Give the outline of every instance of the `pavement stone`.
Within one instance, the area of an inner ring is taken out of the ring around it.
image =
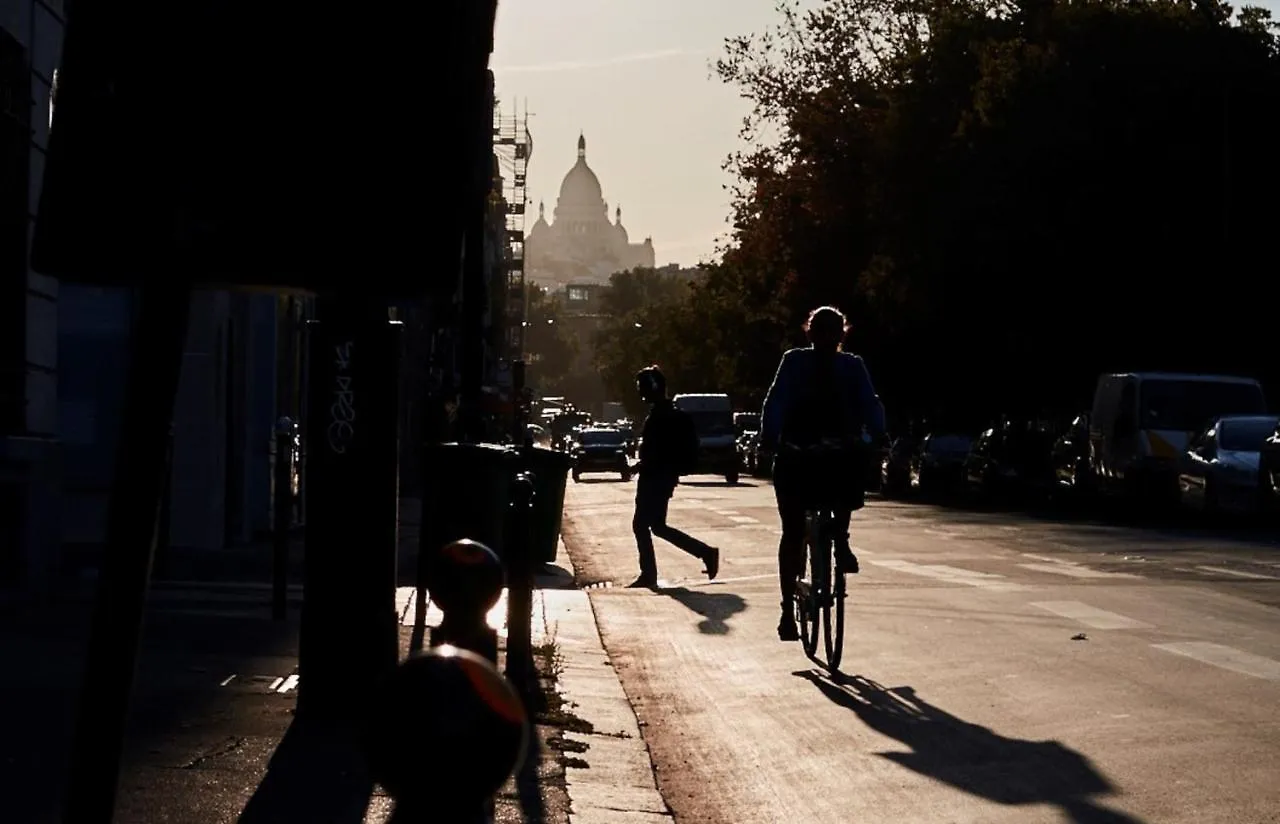
[[[582,589],[542,591],[548,637],[555,641],[561,658],[557,685],[572,714],[586,724],[590,732],[568,732],[565,737],[574,744],[575,755],[566,765],[565,772],[571,809],[570,824],[647,824],[674,821],[658,790],[649,751],[641,733],[639,722],[601,639],[590,594]],[[562,544],[561,555],[567,564],[573,564]]]

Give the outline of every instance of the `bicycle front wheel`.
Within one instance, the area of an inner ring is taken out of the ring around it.
[[[844,638],[845,618],[845,577],[842,572],[834,571],[829,579],[835,581],[830,596],[824,603],[822,612],[824,644],[828,669],[832,672],[837,672],[842,658]]]

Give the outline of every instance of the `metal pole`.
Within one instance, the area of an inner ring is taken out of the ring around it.
[[[156,538],[159,512],[165,481],[167,447],[188,321],[190,289],[179,277],[168,281],[157,278],[140,290],[140,311],[135,329],[100,581],[97,593],[72,754],[64,820],[70,824],[109,824],[113,817],[119,770]]]
[[[530,526],[532,501],[535,493],[533,476],[527,472],[521,472],[512,483],[509,529],[505,547],[508,593],[506,676],[523,696],[529,695],[532,687],[531,671],[532,665],[531,625],[533,574],[531,557]]]

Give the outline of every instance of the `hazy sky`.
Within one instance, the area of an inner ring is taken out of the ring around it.
[[[739,146],[738,129],[747,109],[734,90],[711,77],[710,62],[720,55],[725,37],[759,31],[776,19],[773,0],[500,0],[493,65],[499,98],[509,112],[512,101],[528,102],[534,150],[528,170],[533,221],[539,199],[552,211],[562,178],[575,161],[579,130],[587,136],[587,160],[599,177],[611,212],[619,204],[633,243],[652,235],[659,265],[674,261],[690,265],[712,252],[717,238],[727,230],[729,176],[720,168],[727,155]],[[1280,12],[1280,0],[1266,0],[1260,4]]]
[[[529,168],[529,193],[533,202],[532,221],[540,198],[552,211],[561,181],[576,159],[576,144],[580,129],[587,138],[587,160],[600,179],[611,213],[619,204],[633,243],[652,235],[659,263],[676,262],[691,265],[714,250],[716,238],[727,230],[729,176],[721,168],[724,158],[739,145],[737,133],[746,108],[734,90],[711,76],[710,62],[720,54],[724,38],[758,30],[774,20],[774,0],[502,0],[499,5],[493,66],[499,99],[508,112],[513,101],[528,102],[534,149]]]

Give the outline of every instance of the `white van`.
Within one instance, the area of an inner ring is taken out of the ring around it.
[[[1215,417],[1228,414],[1261,415],[1267,412],[1262,386],[1257,380],[1241,377],[1176,373],[1138,372],[1106,374],[1099,377],[1090,418],[1090,467],[1100,493],[1173,495],[1177,494],[1178,463],[1191,438]]]
[[[699,457],[697,474],[723,474],[729,484],[737,484],[739,476],[739,462],[736,445],[736,433],[733,416],[733,407],[727,394],[678,394],[672,399],[675,407],[688,414],[693,420],[699,436]]]

